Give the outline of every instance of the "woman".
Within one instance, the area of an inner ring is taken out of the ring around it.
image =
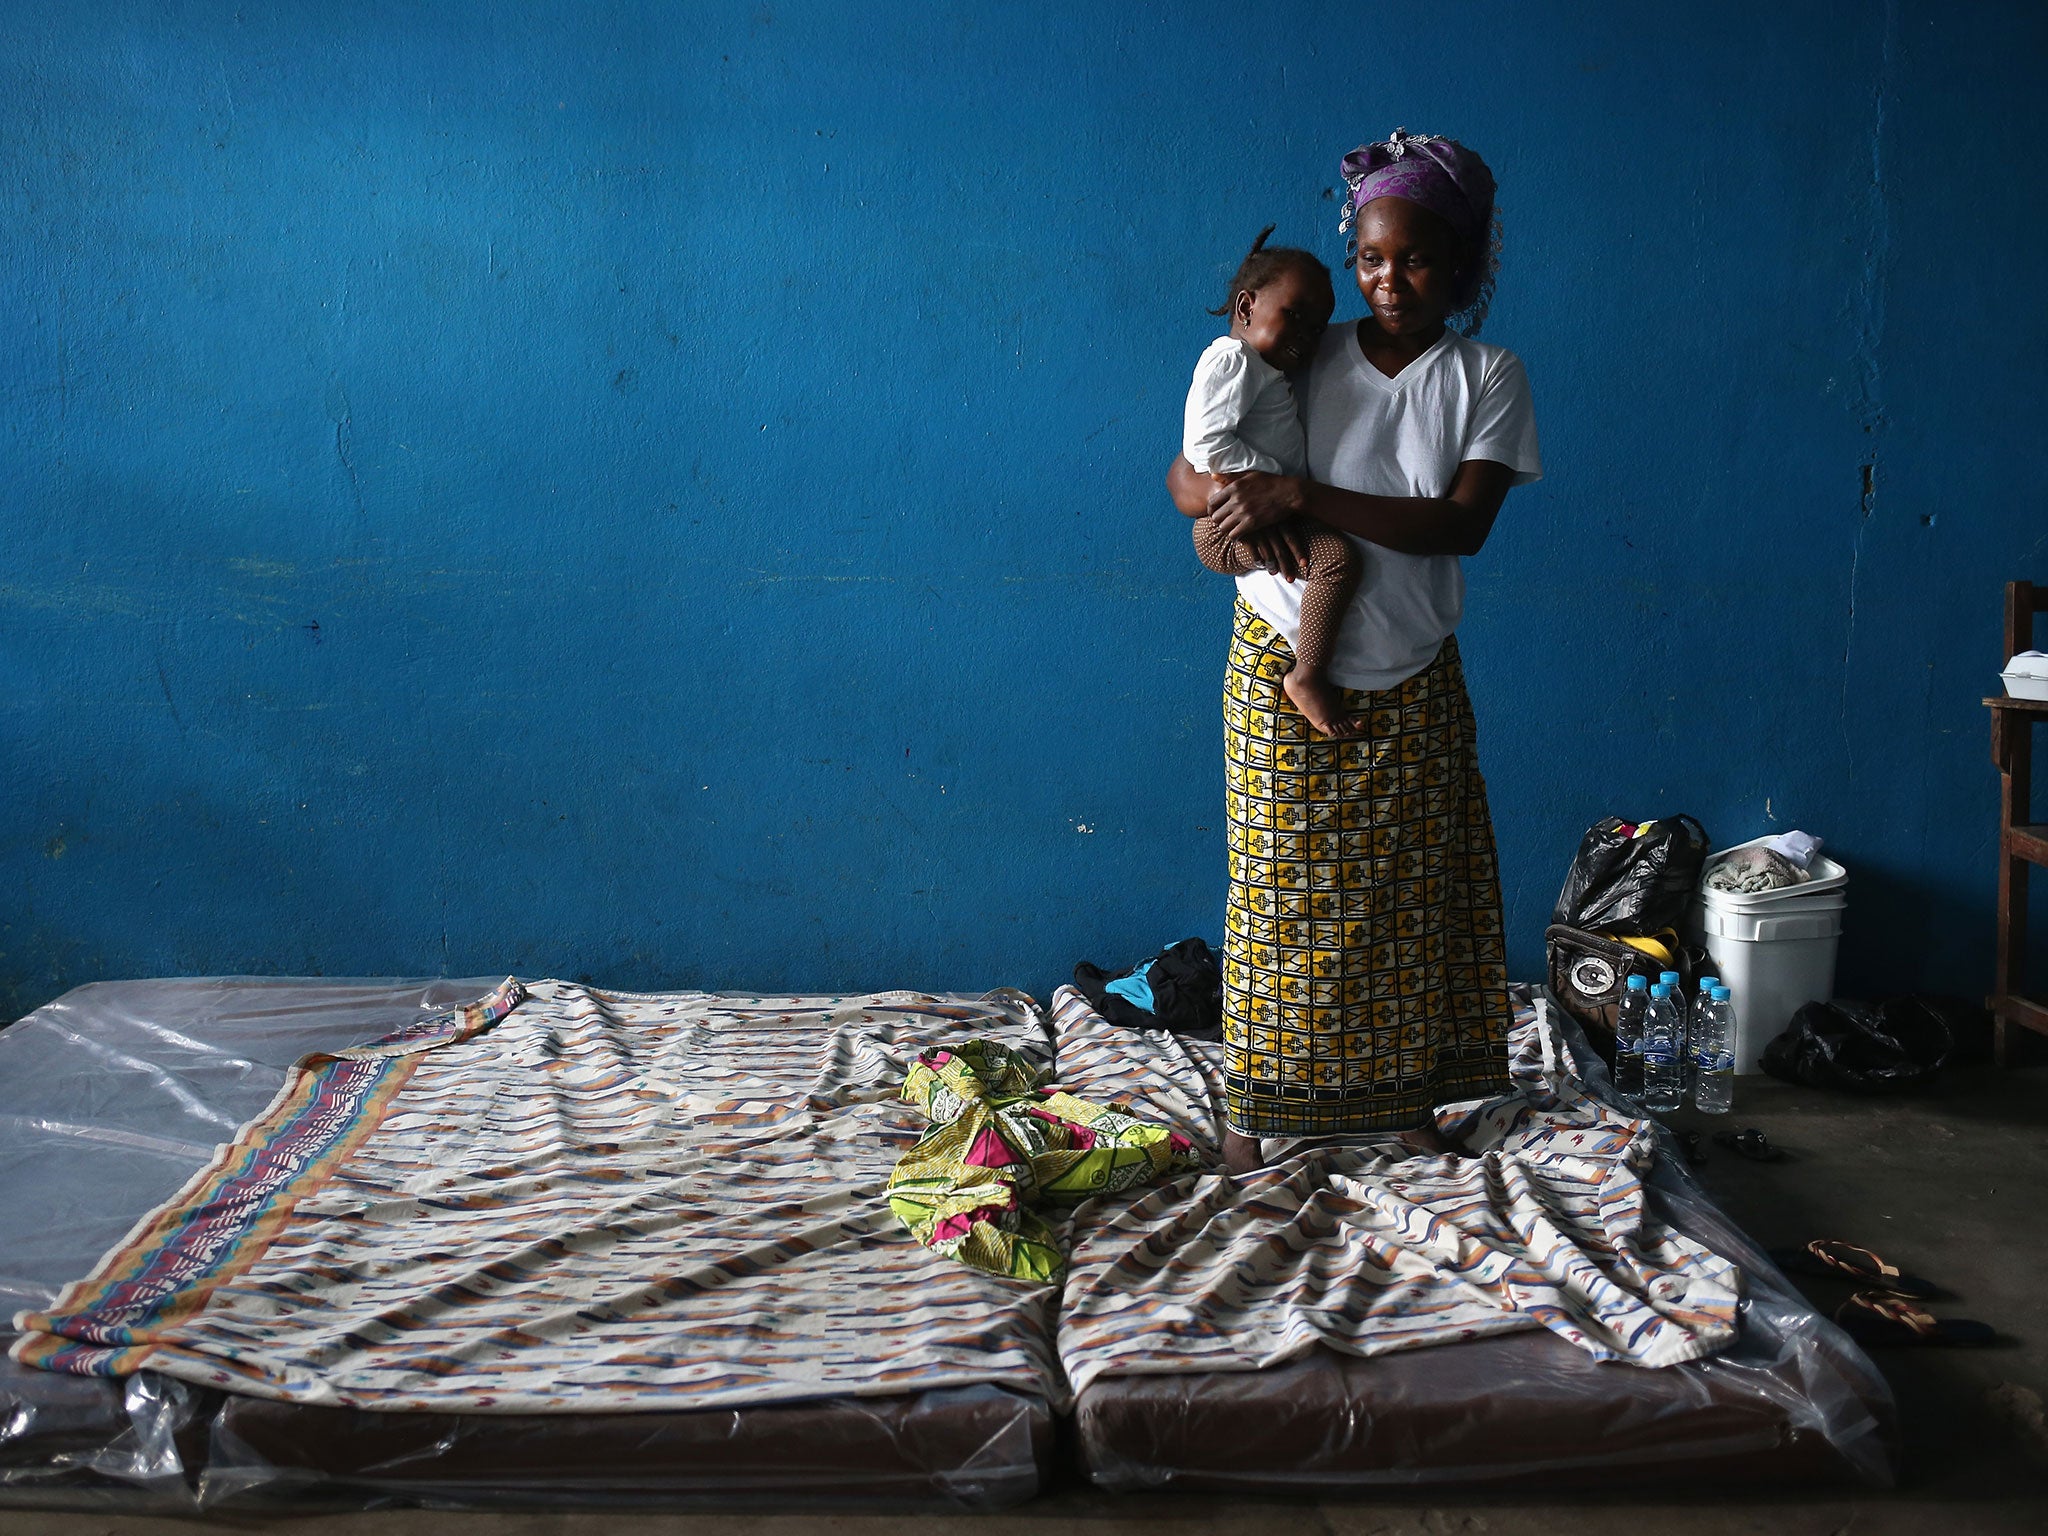
[[[1167,481],[1178,509],[1253,547],[1267,568],[1241,577],[1225,694],[1229,901],[1225,946],[1226,1164],[1238,1173],[1260,1165],[1259,1140],[1397,1130],[1419,1151],[1444,1151],[1431,1119],[1434,1106],[1503,1087],[1508,1006],[1498,866],[1454,631],[1463,609],[1461,558],[1481,549],[1510,487],[1541,477],[1527,378],[1513,353],[1476,341],[1496,269],[1492,176],[1478,156],[1452,141],[1397,132],[1345,157],[1354,274],[1369,313],[1325,333],[1303,390],[1309,475],[1246,474],[1222,486],[1177,459]],[[1299,612],[1298,574],[1315,523],[1352,537],[1364,567],[1328,666],[1353,719],[1338,738],[1317,734],[1281,691]]]

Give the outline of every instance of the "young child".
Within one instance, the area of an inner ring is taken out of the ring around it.
[[[1225,481],[1248,470],[1297,476],[1306,472],[1306,443],[1288,374],[1307,366],[1334,311],[1334,294],[1328,268],[1305,249],[1265,246],[1272,225],[1258,235],[1233,279],[1227,304],[1213,313],[1230,316],[1230,331],[1203,351],[1185,405],[1183,455],[1194,469]],[[1331,738],[1356,734],[1360,724],[1345,709],[1341,691],[1326,674],[1340,619],[1359,582],[1359,555],[1343,534],[1316,524],[1310,533],[1294,665],[1281,683],[1288,697],[1316,730]],[[1218,573],[1241,576],[1264,567],[1246,543],[1223,536],[1206,515],[1193,522],[1194,547],[1205,565]]]

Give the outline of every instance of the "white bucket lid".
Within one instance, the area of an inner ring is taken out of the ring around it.
[[[1705,877],[1719,862],[1738,851],[1767,844],[1776,834],[1766,835],[1710,855],[1702,871],[1702,881],[1697,895],[1710,910],[1743,911],[1773,907],[1786,903],[1804,903],[1818,896],[1843,890],[1848,878],[1846,868],[1822,853],[1815,854],[1811,866],[1812,879],[1804,883],[1758,892],[1728,892],[1711,889],[1705,885]]]

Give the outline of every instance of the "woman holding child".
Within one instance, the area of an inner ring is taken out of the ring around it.
[[[1491,1093],[1505,1084],[1508,1008],[1500,885],[1474,726],[1454,636],[1465,594],[1460,558],[1480,550],[1509,489],[1541,476],[1527,377],[1512,352],[1477,341],[1496,267],[1492,176],[1478,155],[1449,140],[1399,131],[1344,158],[1353,273],[1368,313],[1315,335],[1329,304],[1273,308],[1262,348],[1260,291],[1286,273],[1289,295],[1313,289],[1322,265],[1305,252],[1257,250],[1232,289],[1232,336],[1246,339],[1240,372],[1298,367],[1306,474],[1177,459],[1167,481],[1209,564],[1240,574],[1225,693],[1229,898],[1224,960],[1228,1165],[1241,1172],[1260,1165],[1260,1140],[1396,1131],[1421,1151],[1443,1151],[1430,1118],[1435,1105]],[[1313,675],[1288,688],[1307,592]],[[1351,555],[1333,570],[1329,532],[1344,535]],[[1190,448],[1196,447],[1197,398],[1190,395]]]

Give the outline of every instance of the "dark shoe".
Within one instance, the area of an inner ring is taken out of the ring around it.
[[[1974,1320],[1937,1318],[1919,1308],[1912,1299],[1884,1291],[1867,1290],[1854,1293],[1835,1313],[1835,1320],[1860,1343],[1875,1345],[1936,1345],[1962,1347],[1980,1347],[1996,1343],[1997,1334],[1989,1325]]]
[[[1712,1136],[1715,1144],[1733,1151],[1748,1160],[1761,1163],[1776,1163],[1788,1160],[1787,1154],[1781,1149],[1771,1144],[1759,1128],[1749,1127],[1738,1131],[1719,1131]]]
[[[1771,1257],[1787,1274],[1848,1279],[1876,1288],[1872,1294],[1880,1292],[1913,1299],[1933,1299],[1949,1294],[1933,1282],[1903,1273],[1869,1250],[1836,1240],[1818,1239],[1799,1249],[1772,1249]]]

